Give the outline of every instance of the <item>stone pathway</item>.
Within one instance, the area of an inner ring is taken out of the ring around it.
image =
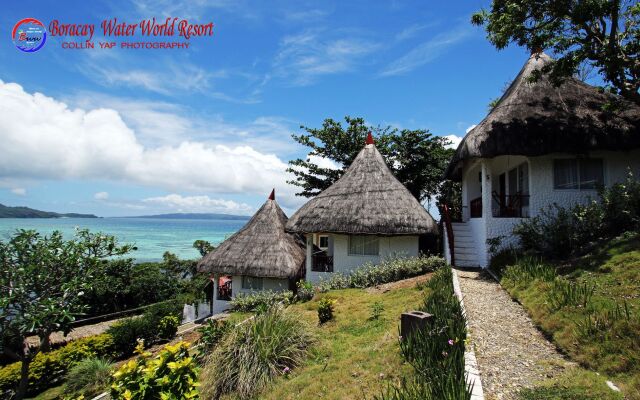
[[[487,399],[516,399],[520,389],[533,386],[538,382],[556,375],[573,364],[565,359],[547,339],[538,331],[522,306],[511,299],[508,293],[491,277],[485,273],[466,271],[457,271],[462,292],[471,334],[471,343],[475,349],[482,385]]]

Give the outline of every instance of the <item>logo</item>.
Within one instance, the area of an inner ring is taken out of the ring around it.
[[[20,51],[32,53],[40,50],[44,45],[46,41],[46,30],[44,25],[39,20],[32,18],[27,18],[19,21],[14,27],[12,31],[12,37],[14,44]]]

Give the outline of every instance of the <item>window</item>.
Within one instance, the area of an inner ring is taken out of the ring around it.
[[[360,256],[369,255],[377,256],[379,253],[379,242],[377,236],[349,236],[349,255],[356,255]]]
[[[604,183],[603,163],[602,159],[562,159],[560,160],[554,160],[554,189],[575,189],[586,190],[595,189]]]
[[[319,248],[324,249],[328,249],[329,245],[329,237],[325,235],[321,235],[323,236],[319,236]]]
[[[263,288],[263,280],[264,279],[256,277],[244,276],[242,278],[242,289],[258,290],[262,290]]]

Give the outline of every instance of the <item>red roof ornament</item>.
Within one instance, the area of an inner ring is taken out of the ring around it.
[[[275,188],[274,188],[271,193],[268,199],[271,200],[275,200]]]
[[[366,145],[373,144],[374,144],[374,140],[371,132],[369,131],[367,135],[366,141]]]

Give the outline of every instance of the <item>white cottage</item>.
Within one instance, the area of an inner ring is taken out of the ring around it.
[[[306,235],[306,279],[314,283],[334,272],[347,273],[368,262],[375,264],[386,258],[398,256],[418,256],[420,251],[420,235],[437,234],[438,230],[435,221],[409,191],[395,178],[377,149],[369,132],[365,146],[342,176],[332,185],[300,208],[289,220],[286,226],[288,232]]]
[[[553,60],[542,52],[531,56],[519,74],[487,117],[468,133],[459,145],[446,173],[447,178],[462,183],[462,214],[460,222],[454,222],[444,236],[446,256],[458,266],[487,267],[490,255],[487,240],[500,237],[502,246],[515,244],[517,239],[512,233],[513,227],[525,218],[534,217],[542,209],[554,203],[564,207],[597,198],[597,187],[625,180],[628,168],[640,177],[640,107],[572,78],[556,88],[545,76],[533,83],[527,78]],[[617,104],[618,110],[614,113],[604,111],[607,104]]]
[[[279,291],[294,289],[296,281],[304,277],[305,244],[302,237],[285,232],[286,216],[275,200],[275,191],[272,192],[268,199],[246,225],[202,258],[198,265],[199,271],[211,274],[213,298],[212,312],[217,313],[229,308],[231,299],[238,294],[264,290]]]

